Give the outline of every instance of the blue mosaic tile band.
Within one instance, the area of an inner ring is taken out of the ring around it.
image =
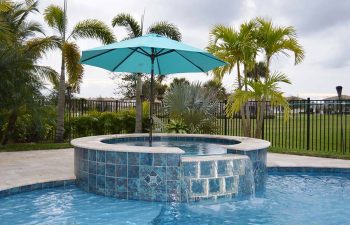
[[[222,138],[214,137],[211,138],[207,137],[190,137],[174,136],[170,137],[164,136],[153,136],[153,141],[176,141],[197,142],[201,142],[214,143],[226,145],[233,145],[239,143],[238,141],[234,140],[230,140]],[[148,135],[143,137],[135,137],[117,138],[102,140],[103,143],[112,144],[123,143],[128,142],[143,141],[147,142],[149,138],[148,139]]]
[[[261,149],[250,151],[237,150],[233,149],[228,149],[227,153],[245,155],[249,157],[251,161],[254,173],[255,190],[258,191],[262,190],[265,188],[267,176],[267,168],[266,164],[267,160],[267,149]]]
[[[248,167],[245,165],[251,165],[250,157],[241,157],[222,160],[212,160],[200,161],[200,157],[192,157],[190,161],[188,160],[182,163],[184,174],[185,187],[182,191],[182,195],[188,195],[181,201],[196,201],[211,200],[223,198],[232,198],[240,195],[251,194],[254,189],[254,179],[252,174],[253,172],[252,167]]]
[[[178,154],[152,153],[124,152],[117,152],[97,150],[85,149],[75,147],[75,174],[77,178],[76,185],[85,191],[103,195],[126,199],[153,201],[181,201],[180,181],[181,177],[180,166],[181,156]]]
[[[30,191],[46,189],[51,188],[62,187],[66,187],[71,186],[75,184],[75,180],[61,180],[59,181],[52,181],[27,185],[21,186],[3,190],[0,190],[0,197],[4,197],[12,195]]]

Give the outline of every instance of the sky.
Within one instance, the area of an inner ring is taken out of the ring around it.
[[[113,17],[120,13],[130,13],[136,20],[141,20],[141,16],[145,11],[145,18],[144,22],[145,28],[157,21],[166,21],[176,24],[182,34],[182,41],[199,48],[205,48],[208,43],[210,29],[217,24],[222,24],[238,28],[241,23],[257,16],[272,19],[275,25],[286,26],[294,25],[298,34],[298,40],[305,50],[305,59],[300,65],[294,65],[294,58],[281,55],[275,56],[272,60],[272,70],[285,73],[292,80],[292,85],[281,85],[282,91],[288,96],[310,97],[314,100],[336,95],[335,86],[343,85],[343,94],[350,95],[350,0],[339,0],[335,1],[325,0],[195,0],[97,0],[68,0],[68,26],[71,31],[74,24],[82,20],[91,18],[101,20],[110,26]],[[85,65],[85,72],[79,97],[121,97],[114,94],[119,86],[110,78],[114,75],[105,70]],[[166,82],[170,83],[174,77],[184,77],[193,82],[197,81],[204,82],[213,77],[199,73],[195,73],[169,75]],[[59,72],[60,64],[60,56],[58,51],[51,51],[40,63],[51,66]],[[100,46],[101,42],[94,40],[78,40],[77,43],[81,50]],[[225,75],[222,83],[228,91],[232,91],[236,75],[235,73]],[[63,0],[41,0],[39,6],[41,13],[49,4],[63,5]],[[122,40],[126,34],[124,28],[113,28],[114,33],[118,40]],[[44,24],[42,15],[36,14],[32,19]],[[44,26],[47,35],[53,34],[49,27]]]

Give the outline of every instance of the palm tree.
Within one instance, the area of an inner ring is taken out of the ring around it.
[[[265,55],[265,66],[266,68],[265,73],[265,78],[266,86],[268,81],[271,81],[270,76],[270,65],[272,57],[276,55],[281,54],[289,56],[289,52],[294,54],[294,59],[295,65],[301,63],[304,58],[304,50],[297,40],[297,36],[295,28],[291,26],[283,27],[278,26],[274,26],[271,20],[267,20],[262,18],[257,18],[255,19],[257,26],[256,33],[255,33],[258,45]],[[261,136],[262,128],[264,119],[263,114],[265,113],[265,106],[264,102],[269,100],[268,95],[263,95],[261,100],[258,104],[257,110],[257,114],[262,116],[257,118],[256,135]],[[268,97],[265,100],[264,97]],[[284,113],[287,114],[287,111]]]
[[[221,25],[214,26],[210,33],[210,39],[208,47],[207,46],[208,51],[212,53],[219,58],[227,62],[228,64],[213,71],[214,77],[220,81],[225,74],[230,74],[236,65],[237,75],[238,89],[242,90],[243,86],[247,92],[247,85],[243,85],[247,75],[246,71],[254,67],[255,60],[258,50],[257,42],[255,37],[256,29],[256,25],[255,21],[249,21],[251,22],[241,24],[239,32],[232,27]],[[251,136],[250,115],[248,106],[242,105],[241,114],[242,118],[243,136]],[[241,67],[243,65],[244,76],[242,79],[241,71]]]
[[[80,51],[78,45],[73,41],[82,38],[90,38],[99,40],[106,44],[112,43],[115,39],[107,25],[100,21],[95,19],[89,19],[79,22],[74,26],[72,31],[68,34],[67,27],[68,20],[67,22],[66,10],[61,8],[61,6],[51,5],[44,10],[44,19],[46,22],[57,34],[56,38],[60,40],[57,47],[61,52],[61,70],[59,78],[59,82],[57,114],[56,142],[63,142],[64,132],[64,118],[65,102],[66,80],[66,70],[69,78],[68,83],[74,84],[73,90],[79,91],[79,85],[81,82],[83,74],[83,66],[79,63],[80,57]],[[50,79],[57,84],[57,79],[55,78]]]
[[[256,21],[258,27],[256,35],[259,47],[263,50],[265,56],[267,72],[268,77],[270,73],[270,68],[271,58],[276,55],[281,54],[289,56],[288,52],[294,53],[294,60],[296,65],[302,62],[304,58],[304,50],[297,40],[297,36],[295,28],[291,26],[285,27],[274,26],[271,20],[267,20],[262,18],[257,18]]]
[[[275,73],[263,80],[259,79],[260,80],[245,80],[246,83],[249,88],[248,90],[236,89],[233,94],[229,97],[228,103],[230,107],[227,108],[228,112],[232,114],[240,111],[242,105],[246,105],[249,101],[253,100],[257,101],[258,107],[257,114],[257,122],[255,128],[255,138],[262,138],[262,134],[264,114],[266,107],[266,101],[269,101],[272,108],[273,107],[279,105],[284,108],[284,117],[287,122],[290,110],[288,101],[283,97],[283,93],[278,86],[279,83],[284,83],[291,84],[291,83],[287,76],[281,73]]]
[[[118,26],[125,27],[128,33],[127,39],[138,37],[143,35],[143,21],[140,23],[131,16],[130,14],[120,13],[113,18],[112,23],[112,27]],[[176,25],[169,23],[165,21],[161,21],[154,24],[148,28],[147,33],[154,33],[166,36],[174,40],[181,41],[181,34],[179,30]],[[142,74],[137,74],[136,89],[136,119],[135,132],[139,133],[142,132],[142,102],[141,98],[142,90]]]
[[[31,1],[29,0],[22,3],[14,3],[10,1],[0,2],[0,17],[2,30],[5,31],[0,34],[0,75],[1,79],[0,86],[0,108],[8,113],[8,120],[3,134],[1,143],[5,145],[14,130],[16,122],[20,112],[24,110],[33,110],[37,105],[37,98],[41,96],[40,90],[42,87],[42,82],[45,76],[52,76],[57,75],[55,71],[49,67],[41,66],[37,64],[38,60],[43,56],[47,50],[54,48],[58,40],[54,37],[38,37],[37,34],[43,34],[43,31],[38,23],[32,21],[28,21],[28,17],[33,13],[38,12],[37,1]]]
[[[266,78],[267,70],[265,62],[260,61],[260,62],[255,63],[254,67],[249,71],[247,71],[247,77],[257,81],[258,80],[262,78]]]

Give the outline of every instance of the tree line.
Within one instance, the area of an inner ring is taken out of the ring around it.
[[[45,96],[40,92],[45,89],[44,82],[50,81],[57,104],[55,125],[56,129],[56,142],[64,142],[64,111],[67,94],[67,87],[73,93],[78,93],[83,80],[84,68],[79,62],[81,55],[77,40],[82,39],[98,39],[103,45],[118,41],[113,32],[113,27],[122,27],[126,29],[127,36],[117,38],[121,40],[137,37],[147,33],[157,33],[178,41],[182,40],[182,35],[179,29],[175,24],[164,21],[156,22],[145,30],[143,26],[143,20],[139,22],[129,14],[121,13],[112,18],[110,24],[94,19],[86,19],[75,24],[71,30],[67,30],[68,17],[64,6],[51,5],[46,8],[43,13],[44,20],[47,26],[54,31],[54,35],[46,35],[42,25],[30,19],[30,14],[39,13],[38,0],[28,0],[20,2],[8,0],[0,0],[0,73],[2,81],[0,83],[0,116],[2,144],[6,144],[13,134],[18,117],[25,112],[29,112],[34,115],[39,114],[40,109],[38,101]],[[224,74],[234,74],[237,78],[236,88],[229,98],[226,112],[230,115],[241,110],[244,135],[260,137],[264,108],[264,104],[260,104],[258,110],[258,118],[255,132],[250,130],[249,109],[248,100],[268,101],[289,108],[278,85],[279,82],[291,83],[286,75],[280,72],[270,72],[271,60],[278,54],[294,54],[295,64],[300,63],[304,57],[304,51],[297,40],[295,29],[291,26],[287,27],[276,26],[269,20],[261,18],[256,18],[243,24],[238,28],[222,25],[215,25],[210,32],[207,50],[226,62],[226,65],[213,71],[214,79],[206,83],[204,87],[212,89],[226,97],[226,93],[220,84]],[[136,99],[135,132],[142,132],[142,96],[147,96],[149,82],[143,74],[131,74],[124,77],[126,94]],[[192,85],[192,90],[199,90],[196,84],[189,84],[186,80],[176,79],[170,88],[166,88],[162,82],[162,76],[158,76],[157,89],[159,95],[171,96],[171,91],[180,90],[180,86]],[[48,52],[57,48],[60,52],[61,70],[57,71],[48,66],[38,64],[41,58]],[[176,112],[176,118],[180,118],[186,112]],[[264,61],[256,62],[259,55],[264,55]],[[203,113],[211,111],[202,109]],[[169,112],[174,111],[168,107]],[[190,125],[192,131],[194,125]]]

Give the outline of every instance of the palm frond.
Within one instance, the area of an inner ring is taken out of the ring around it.
[[[140,24],[129,14],[124,13],[120,13],[112,19],[112,27],[119,26],[125,27],[128,32],[129,39],[130,38],[132,38],[137,37],[142,35],[142,32]]]
[[[59,82],[59,75],[55,70],[50,67],[44,66],[40,66],[36,65],[34,68],[34,71],[38,74],[39,78],[44,79],[42,80],[47,80],[53,85],[54,89],[58,90]]]
[[[12,3],[10,0],[1,0],[0,3],[0,12],[7,12],[11,9]]]
[[[81,81],[82,83],[83,74],[84,70],[82,65],[80,63],[80,51],[78,46],[74,43],[65,42],[64,46],[63,47],[63,55],[65,59],[67,73],[68,75],[68,84],[72,87],[73,91],[78,92],[79,92]]]
[[[64,13],[63,9],[59,6],[51,5],[44,10],[44,19],[49,26],[57,31],[62,35],[64,31],[65,27],[66,18],[64,18]]]
[[[280,26],[275,26],[270,19],[257,18],[256,20],[259,25],[258,26],[257,36],[258,44],[264,51],[267,57],[267,58],[271,58],[273,55],[281,53],[289,57],[289,52],[294,53],[295,63],[296,65],[302,62],[305,56],[304,50],[297,40],[297,34],[295,28],[291,26],[284,27]]]
[[[149,27],[147,33],[154,33],[162,35],[177,41],[181,41],[182,35],[181,37],[181,33],[178,28],[175,24],[169,23],[165,21],[161,21],[154,24]]]
[[[47,51],[52,50],[58,48],[62,47],[61,46],[60,38],[56,36],[52,36],[48,37],[40,38],[35,38],[31,39],[25,43],[26,51],[30,52],[38,58],[42,57]]]
[[[112,32],[108,27],[106,24],[99,20],[93,19],[89,19],[77,23],[74,28],[70,36],[75,39],[82,38],[91,38],[100,40],[103,44],[109,44],[114,42],[115,38]]]

